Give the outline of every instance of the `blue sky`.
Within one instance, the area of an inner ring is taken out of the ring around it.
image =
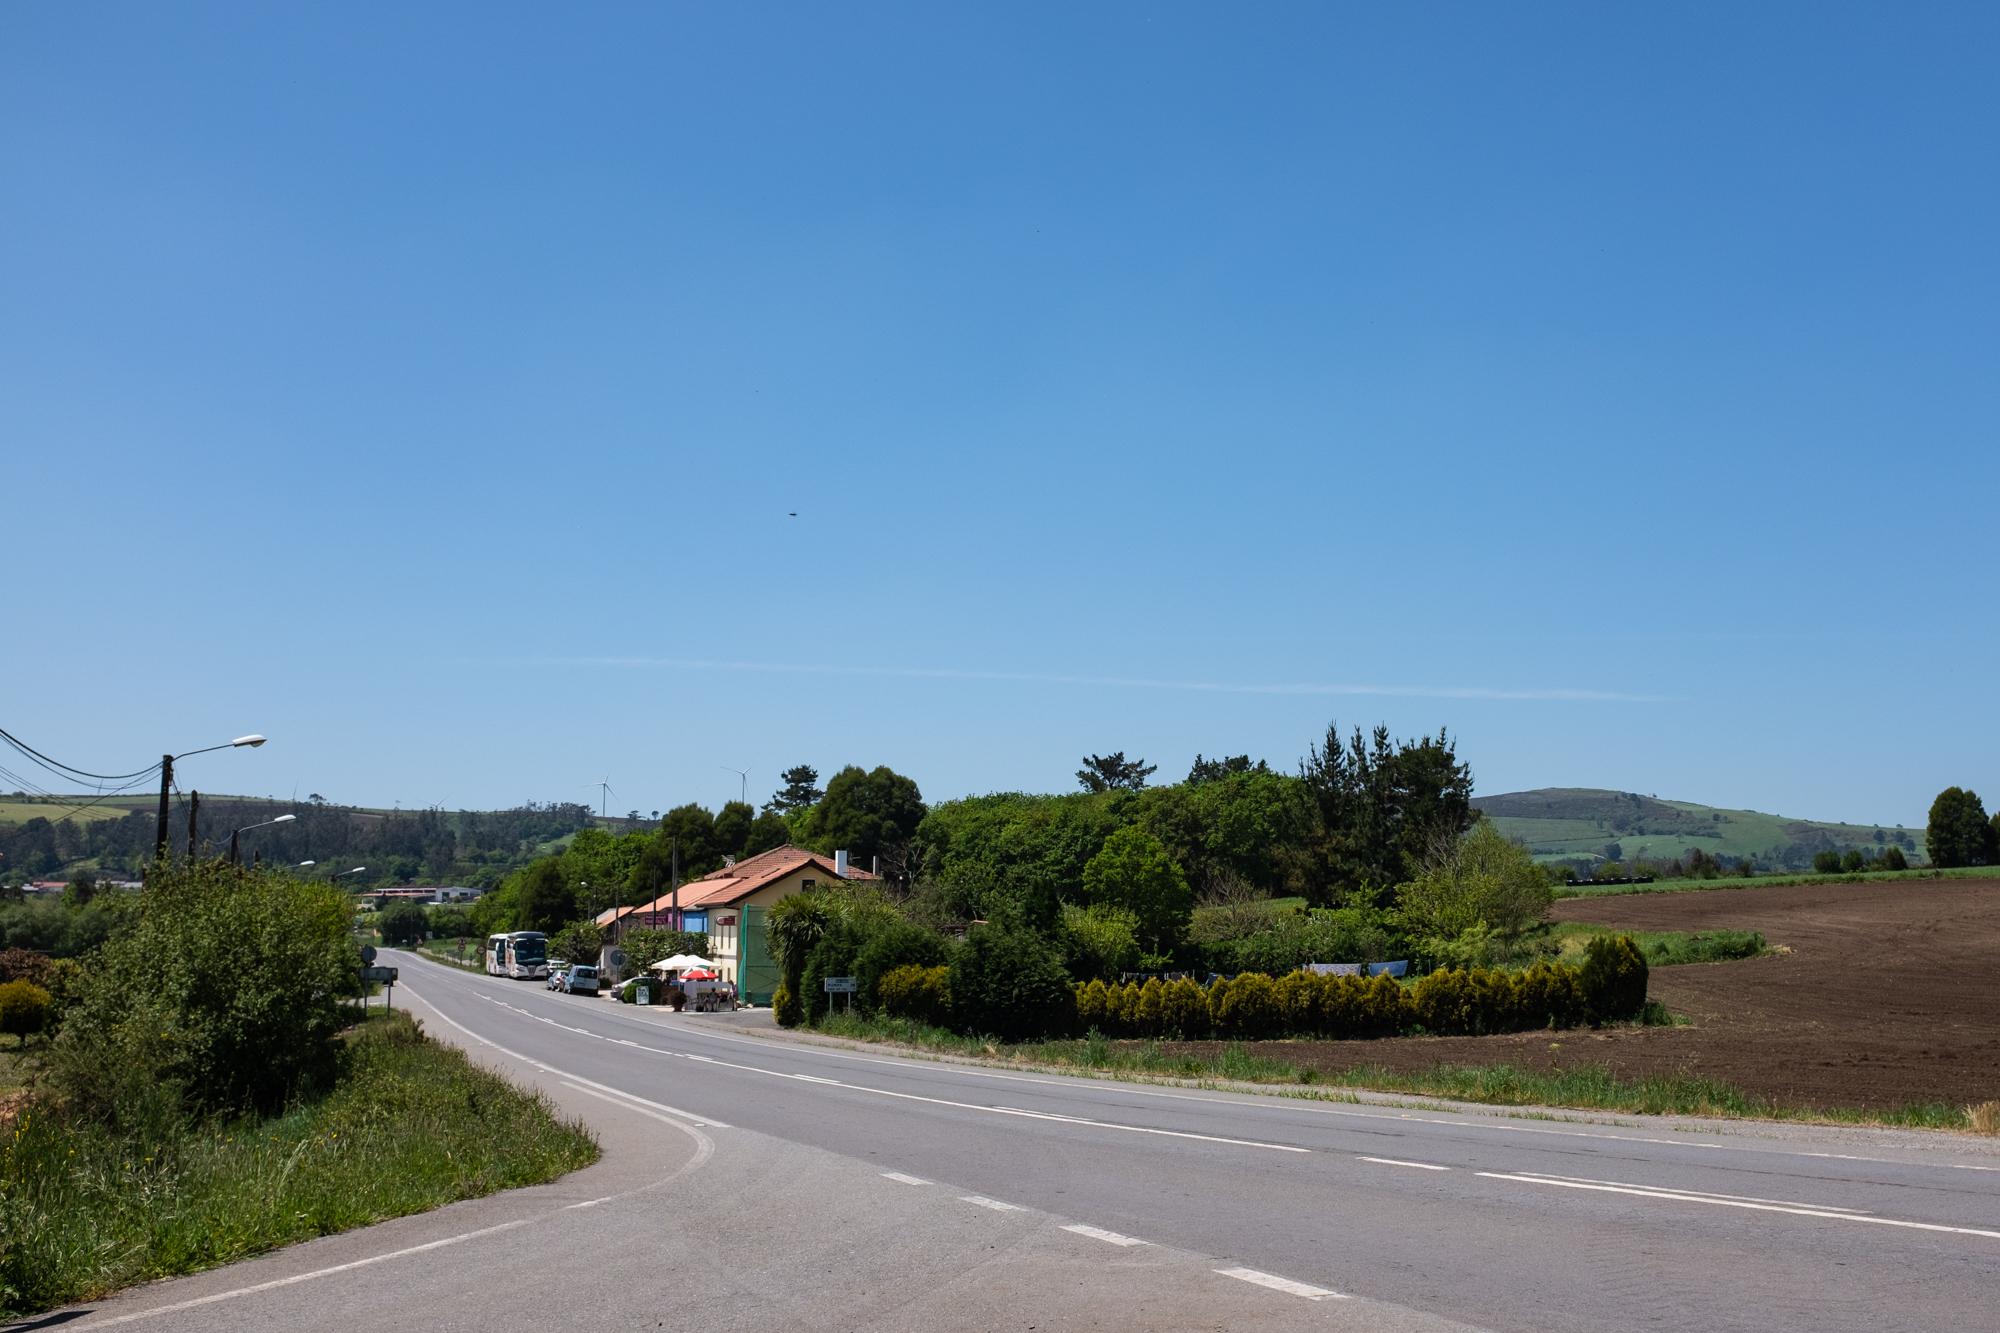
[[[1194,755],[1247,752],[1289,767],[1330,720],[1455,733],[1482,790],[1595,785],[1822,818],[1918,822],[1941,785],[2000,787],[1992,706],[2000,193],[1992,163],[2000,12],[1989,6],[997,5],[6,5],[0,22],[0,473],[13,571],[0,620],[0,724],[71,763],[107,772],[255,729],[272,745],[188,761],[185,786],[451,807],[574,798],[608,775],[620,809],[733,797],[742,767],[760,798],[787,764],[891,763],[934,799],[990,789],[1065,789],[1082,752],[1124,749],[1179,775]]]

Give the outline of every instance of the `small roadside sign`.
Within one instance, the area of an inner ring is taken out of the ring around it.
[[[858,993],[858,978],[853,976],[845,977],[825,977],[823,983],[825,992],[829,994],[849,994]]]
[[[361,980],[374,982],[393,983],[398,979],[398,968],[390,966],[366,966],[360,969]]]
[[[385,1006],[393,1010],[393,988],[398,976],[398,968],[391,966],[371,966],[358,968],[358,977],[361,983],[379,982],[385,985]],[[365,990],[362,997],[364,1010],[366,1006],[366,995]]]
[[[363,966],[373,965],[378,951],[371,945],[363,945],[360,951]]]

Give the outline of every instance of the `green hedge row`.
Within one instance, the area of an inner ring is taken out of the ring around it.
[[[1094,981],[1075,987],[1077,1027],[1117,1037],[1151,1037],[1261,1039],[1288,1037],[1331,1039],[1373,1038],[1419,1032],[1441,1035],[1473,1035],[1593,1024],[1636,1018],[1646,1001],[1647,966],[1641,953],[1627,936],[1593,941],[1582,968],[1544,962],[1519,973],[1480,969],[1441,969],[1405,986],[1388,977],[1322,976],[1300,970],[1279,978],[1253,972],[1203,986],[1189,979],[1118,984]]]

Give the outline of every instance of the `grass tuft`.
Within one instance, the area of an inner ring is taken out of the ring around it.
[[[2000,1101],[1989,1101],[1966,1107],[1965,1114],[1967,1125],[1973,1132],[1984,1135],[2000,1135]]]

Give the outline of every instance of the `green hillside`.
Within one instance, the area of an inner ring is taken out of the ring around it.
[[[1475,798],[1473,803],[1506,835],[1526,843],[1540,861],[1593,863],[1606,859],[1606,848],[1615,843],[1623,860],[1665,863],[1696,847],[1730,861],[1752,856],[1761,868],[1808,868],[1816,851],[1857,849],[1872,853],[1891,843],[1903,846],[1913,865],[1923,862],[1923,831],[1890,824],[1864,825],[1799,819],[1749,810],[1727,809],[1603,789],[1552,788]]]

